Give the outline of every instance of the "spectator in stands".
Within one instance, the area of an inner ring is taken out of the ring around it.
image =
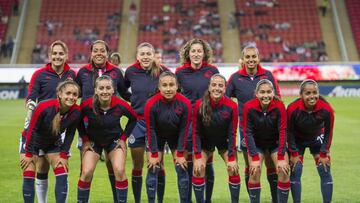
[[[13,50],[15,43],[11,35],[8,39],[7,43],[6,44],[7,56],[11,57],[12,55]]]
[[[132,1],[129,8],[129,22],[133,25],[135,25],[136,20],[138,13],[137,7],[135,3],[133,2],[135,1]]]
[[[321,9],[322,17],[325,17],[329,6],[329,0],[322,0],[322,3],[320,7],[319,6],[320,11]]]
[[[13,3],[13,8],[12,6],[13,11],[13,15],[16,16],[18,16],[19,10],[19,0],[14,0]]]
[[[55,22],[51,21],[52,20],[47,20],[45,23],[45,24],[47,30],[48,36],[52,36],[54,34],[55,26]]]
[[[17,97],[22,99],[26,97],[27,95],[27,83],[23,75],[20,80],[19,79],[18,83],[19,97]]]

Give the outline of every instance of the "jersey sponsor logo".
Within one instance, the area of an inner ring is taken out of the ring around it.
[[[110,73],[110,77],[113,79],[117,78],[118,76],[118,74],[114,71]]]
[[[230,113],[226,111],[222,111],[221,113],[220,111],[220,115],[222,119],[226,119],[230,117]]]
[[[204,77],[209,78],[214,74],[209,70],[204,73]]]
[[[121,115],[121,113],[122,113],[120,109],[115,109],[113,113],[113,115],[117,117]]]
[[[183,113],[183,108],[179,106],[176,106],[176,108],[174,110],[177,115],[179,115]]]

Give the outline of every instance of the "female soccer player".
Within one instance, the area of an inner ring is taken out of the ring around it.
[[[249,170],[248,155],[244,140],[243,131],[241,126],[243,109],[243,105],[248,101],[255,98],[255,93],[254,95],[256,84],[262,79],[268,79],[274,84],[275,88],[275,94],[280,96],[280,90],[277,81],[274,77],[271,72],[263,68],[260,63],[260,59],[259,50],[254,46],[246,46],[242,51],[242,57],[239,61],[240,69],[231,76],[228,82],[226,92],[227,97],[235,97],[237,100],[239,112],[240,125],[239,126],[239,139],[238,150],[243,152],[243,156],[245,161],[245,176],[246,188],[249,177]],[[277,202],[277,177],[276,170],[272,164],[271,157],[265,155],[265,164],[267,168],[267,178],[270,186],[272,199],[273,202]]]
[[[217,67],[210,64],[212,60],[213,56],[213,52],[211,48],[207,42],[203,40],[199,39],[192,39],[183,46],[180,51],[181,66],[176,69],[176,74],[182,94],[188,98],[194,106],[196,100],[200,99],[204,94],[208,88],[209,81],[212,75],[219,73]],[[206,199],[211,199],[214,181],[214,170],[212,164],[212,157],[210,157],[206,166]],[[192,157],[192,143],[191,136],[188,136],[187,145],[188,175],[189,173],[189,194],[188,201],[191,202],[191,180],[193,168]],[[191,127],[189,132],[191,135]]]
[[[59,84],[56,89],[57,99],[52,99],[41,102],[37,105],[31,118],[30,124],[28,128],[25,149],[25,156],[21,159],[20,164],[23,171],[23,198],[26,203],[34,202],[34,191],[35,193],[34,183],[36,167],[36,162],[38,161],[38,157],[44,157],[49,160],[54,171],[56,177],[55,192],[56,202],[66,202],[68,190],[68,183],[67,179],[68,175],[68,154],[81,115],[80,109],[76,102],[79,96],[79,86],[72,80],[67,80]]]
[[[195,156],[194,161],[193,175],[192,182],[197,203],[204,203],[205,175],[205,166],[209,158],[213,156],[213,153],[216,147],[220,156],[221,156],[227,166],[227,169],[229,177],[229,188],[231,195],[231,202],[234,203],[239,201],[240,184],[240,177],[238,173],[238,167],[236,155],[236,135],[238,123],[238,111],[236,103],[224,96],[226,85],[226,80],[221,74],[216,74],[211,77],[208,89],[202,99],[196,101],[194,108],[194,112],[192,124],[193,128],[192,136]],[[211,202],[211,198],[206,200]]]
[[[144,107],[146,102],[149,97],[154,94],[158,85],[159,75],[164,71],[168,70],[166,67],[157,65],[154,60],[155,51],[153,46],[149,43],[144,42],[137,46],[137,61],[125,70],[125,81],[126,87],[130,87],[132,92],[131,99],[130,97],[132,107],[139,116],[139,119],[128,141],[128,146],[130,147],[133,164],[132,177],[132,186],[135,202],[137,203],[141,202],[142,174],[142,170],[144,163],[145,141],[146,128],[144,114]],[[158,188],[158,199],[162,200],[165,184],[165,174],[164,170],[161,170],[159,175]]]
[[[26,99],[26,104],[27,114],[20,142],[20,159],[23,159],[25,154],[26,132],[28,128],[33,111],[38,103],[44,100],[57,98],[56,88],[60,82],[62,82],[68,79],[75,79],[76,74],[75,73],[66,62],[68,58],[68,47],[64,42],[57,40],[52,43],[49,48],[48,55],[50,62],[43,67],[34,72],[31,79],[29,86],[28,95]],[[39,156],[37,160],[35,185],[36,189],[37,198],[40,203],[45,203],[47,198],[48,184],[48,179],[49,163],[43,156]]]
[[[176,76],[168,71],[162,73],[159,78],[159,86],[158,84],[159,93],[156,94],[147,101],[144,112],[146,124],[146,129],[148,148],[148,172],[146,180],[146,185],[149,202],[155,202],[155,197],[157,186],[158,175],[161,163],[163,160],[163,154],[165,143],[167,142],[170,148],[175,164],[178,180],[178,186],[180,202],[187,203],[188,187],[188,175],[186,170],[187,164],[184,154],[189,125],[191,117],[191,102],[185,97],[179,93],[177,93],[178,87]]]
[[[117,66],[123,75],[124,75],[124,70],[120,67],[121,61],[121,56],[119,52],[113,52],[110,56],[110,61],[113,65]]]
[[[108,57],[109,49],[108,45],[105,41],[99,40],[95,40],[92,44],[90,48],[91,51],[90,62],[81,68],[80,69],[77,75],[76,80],[79,85],[81,89],[82,95],[82,101],[83,101],[94,96],[94,83],[97,78],[103,75],[107,75],[111,77],[114,83],[117,94],[121,96],[125,100],[129,101],[131,94],[127,90],[125,86],[124,79],[123,75],[118,67],[112,64],[108,61]],[[111,184],[114,202],[117,202],[116,198],[115,177],[112,168],[110,160],[106,156],[107,154],[105,153],[106,164],[108,171],[109,180]],[[81,140],[79,137],[78,146],[81,150]],[[84,121],[87,126],[87,119],[85,116]]]
[[[289,150],[291,154],[290,159],[290,164],[292,167],[291,178],[291,189],[294,203],[301,202],[301,179],[303,164],[303,158],[306,147],[309,147],[310,151],[314,158],[321,181],[321,189],[323,200],[323,202],[329,203],[332,199],[333,183],[332,176],[330,170],[330,158],[329,151],[332,139],[334,120],[334,112],[331,106],[324,98],[319,95],[319,88],[317,82],[313,80],[304,80],[300,86],[300,98],[296,100],[288,106],[287,110],[288,116],[288,136]]]
[[[245,142],[247,146],[249,159],[249,172],[250,176],[248,185],[250,200],[253,203],[260,202],[260,197],[261,187],[260,183],[261,169],[265,154],[270,154],[276,168],[278,177],[277,188],[277,198],[278,202],[287,202],[288,198],[288,194],[290,187],[290,167],[288,163],[288,156],[286,152],[286,110],[284,105],[274,93],[274,87],[271,81],[267,79],[262,79],[257,84],[255,90],[256,98],[244,104],[243,115],[243,130]]]
[[[89,199],[90,187],[96,165],[103,150],[105,150],[112,165],[115,177],[115,182],[117,201],[120,202],[127,202],[127,190],[128,184],[125,171],[126,150],[127,151],[125,142],[136,124],[137,115],[136,114],[127,102],[113,95],[115,91],[115,85],[111,77],[106,75],[102,75],[95,80],[94,96],[82,102],[81,106],[82,116],[84,117],[88,117],[88,125],[85,129],[84,123],[81,122],[79,133],[83,141],[82,150],[81,176],[78,182],[78,202],[87,203]],[[120,119],[124,116],[128,117],[128,121],[124,130],[122,128],[120,124]]]

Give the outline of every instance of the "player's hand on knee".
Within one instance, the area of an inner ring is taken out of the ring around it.
[[[150,156],[148,160],[148,169],[152,169],[153,171],[154,173],[156,169],[159,168],[160,168],[160,158],[158,157],[154,157]]]
[[[94,150],[92,146],[92,143],[88,141],[84,143],[83,142],[82,149],[82,156],[84,156],[84,154],[88,151],[90,151],[94,152]]]
[[[232,161],[229,161],[227,164],[228,171],[229,171],[234,175],[238,175],[239,173],[239,167],[236,161],[236,160]]]
[[[260,171],[261,167],[261,163],[260,160],[256,160],[258,161],[251,161],[250,164],[250,169],[249,167],[250,171],[250,175],[254,176],[256,174]]]
[[[289,175],[290,173],[290,166],[287,162],[286,160],[278,160],[277,165],[277,173],[283,172],[284,174]]]
[[[326,173],[327,171],[327,167],[329,167],[330,169],[331,164],[330,159],[327,155],[327,157],[319,157],[319,161],[318,164],[323,166],[325,171]]]
[[[187,169],[187,162],[185,158],[186,157],[177,157],[176,155],[175,160],[176,164],[179,164],[182,169],[185,170]]]
[[[29,164],[34,164],[35,166],[35,158],[33,156],[31,157],[24,156],[20,161],[20,165],[22,170],[24,171],[31,165]]]
[[[116,148],[119,149],[117,148],[121,149],[125,154],[127,150],[127,147],[125,143],[125,141],[124,141],[120,139],[119,139],[117,143],[117,144]]]

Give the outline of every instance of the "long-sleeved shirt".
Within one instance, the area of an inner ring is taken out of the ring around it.
[[[245,141],[251,157],[252,157],[252,160],[259,160],[259,156],[256,147],[263,147],[267,145],[278,145],[278,160],[284,160],[284,156],[286,151],[286,138],[287,119],[286,110],[284,104],[280,101],[276,100],[272,100],[269,105],[266,111],[262,111],[259,100],[256,98],[249,101],[244,105],[243,117],[243,129]]]
[[[303,99],[298,99],[289,105],[287,109],[288,119],[288,136],[289,150],[293,156],[298,156],[298,150],[295,143],[295,140],[305,141],[309,141],[314,140],[323,133],[324,136],[320,150],[320,157],[326,157],[329,151],[332,139],[333,134],[334,118],[334,112],[331,106],[327,102],[320,98],[317,102],[314,108],[311,112],[307,111],[305,107]]]
[[[105,111],[99,109],[99,115],[95,115],[93,108],[93,98],[90,98],[82,102],[80,107],[82,113],[82,117],[88,117],[88,125],[85,129],[84,123],[80,121],[79,134],[81,138],[82,138],[83,142],[92,141],[97,145],[104,146],[109,144],[115,140],[121,139],[125,141],[130,135],[137,122],[137,115],[127,102],[115,96],[112,96],[111,101],[110,108]],[[120,120],[122,116],[126,116],[129,119],[124,130],[123,130],[120,124]]]
[[[177,68],[175,73],[177,77],[177,79],[179,83],[182,94],[188,98],[191,102],[193,104],[204,95],[205,92],[208,88],[209,82],[212,75],[219,73],[218,69],[217,67],[212,65],[205,62],[204,61],[199,69],[194,69],[191,65],[190,63],[185,63],[184,65]]]
[[[238,103],[239,115],[241,118],[243,110],[243,105],[248,101],[255,98],[255,89],[258,82],[262,79],[268,79],[273,83],[276,95],[280,96],[280,90],[277,81],[274,77],[271,72],[265,69],[259,64],[257,68],[257,73],[253,76],[248,75],[244,66],[236,72],[232,74],[228,81],[226,89],[226,96],[231,97],[236,97]]]
[[[195,104],[192,122],[192,133],[193,149],[195,154],[195,158],[197,159],[201,158],[201,152],[202,148],[201,144],[201,140],[204,139],[212,140],[216,142],[216,140],[223,139],[228,140],[228,157],[229,161],[235,160],[236,146],[236,137],[238,122],[238,109],[236,103],[231,100],[231,99],[224,96],[217,104],[210,97],[210,103],[212,110],[211,120],[209,125],[204,124],[202,116],[199,111],[202,100],[197,100]]]
[[[119,93],[122,98],[128,101],[130,100],[131,93],[129,92],[125,86],[123,74],[121,72],[119,68],[108,62],[106,62],[103,68],[98,69],[94,67],[90,64],[87,64],[79,69],[79,70],[76,77],[76,81],[79,85],[81,90],[82,95],[81,96],[83,101],[93,96],[94,94],[94,87],[96,78],[97,78],[101,75],[107,75],[111,77],[114,83],[116,89],[114,90]]]
[[[146,131],[149,151],[151,152],[153,157],[158,157],[158,151],[157,138],[169,139],[178,137],[177,148],[177,156],[180,157],[184,156],[184,152],[186,144],[186,139],[188,135],[188,130],[191,118],[191,112],[192,110],[191,103],[186,97],[179,93],[176,94],[172,101],[167,101],[159,92],[147,101],[145,108],[144,114],[146,123]]]
[[[59,75],[52,69],[51,64],[52,63],[48,63],[44,67],[39,69],[34,72],[30,81],[28,95],[26,100],[30,99],[36,102],[38,102],[49,99],[53,99],[56,98],[56,88],[59,83],[65,81],[65,80],[70,78],[74,80],[76,76],[75,72],[71,69],[69,65],[65,63],[63,74]]]
[[[125,84],[127,88],[131,88],[132,95],[130,99],[132,107],[139,116],[143,116],[144,112],[144,109],[147,99],[154,95],[159,81],[159,77],[153,77],[150,70],[146,70],[142,68],[139,62],[137,62],[128,67],[125,72]],[[165,71],[169,71],[165,66],[161,66],[160,74]]]
[[[36,154],[36,149],[41,149],[45,150],[50,147],[56,145],[60,145],[60,157],[66,158],[75,134],[76,129],[80,120],[81,114],[79,106],[75,104],[71,107],[67,113],[61,116],[60,131],[58,135],[54,135],[52,131],[52,122],[55,116],[59,111],[59,103],[57,99],[51,99],[39,103],[35,109],[31,119],[27,134],[25,150],[26,150],[26,156],[30,157],[34,154]],[[65,133],[65,136],[62,141],[61,134]]]

